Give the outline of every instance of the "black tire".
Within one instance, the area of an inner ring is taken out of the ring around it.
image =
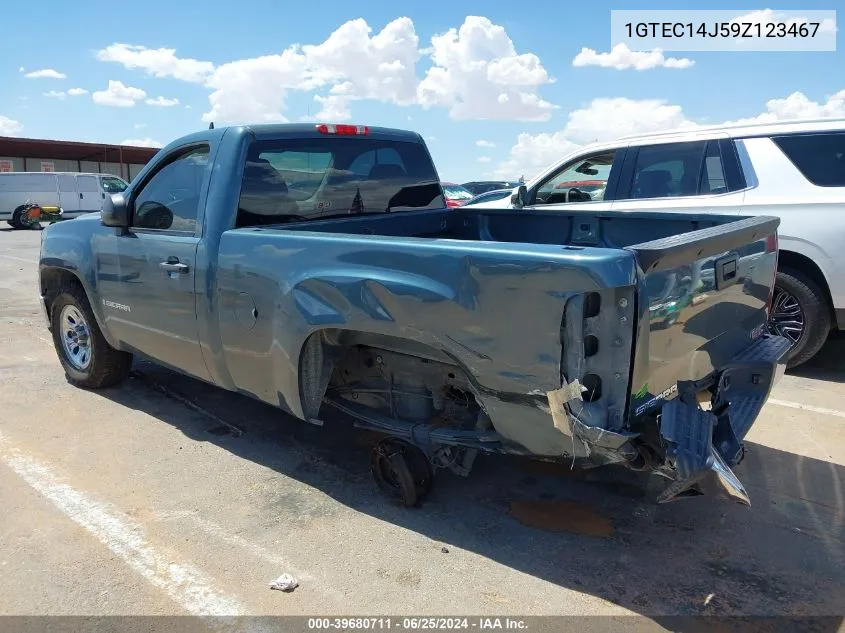
[[[133,359],[132,354],[114,349],[106,340],[99,327],[84,291],[79,285],[71,284],[62,287],[51,305],[51,327],[54,345],[60,361],[69,381],[76,386],[91,389],[105,388],[121,382],[128,376]],[[62,339],[65,334],[60,320],[62,311],[66,306],[72,306],[82,313],[88,328],[89,338],[90,360],[84,369],[77,368],[72,363],[65,350]]]
[[[832,322],[831,313],[824,293],[814,281],[800,271],[788,268],[782,268],[777,273],[775,283],[775,293],[780,289],[792,295],[797,301],[804,318],[804,330],[787,355],[787,368],[792,369],[805,363],[815,356],[825,343],[830,333]]]
[[[19,207],[13,212],[12,219],[8,222],[13,228],[17,230],[21,230],[25,228],[22,222],[22,217],[25,207]]]

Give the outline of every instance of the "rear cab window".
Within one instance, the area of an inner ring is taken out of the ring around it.
[[[788,135],[772,137],[773,142],[779,147],[805,178],[814,185],[822,187],[845,187],[845,132],[824,132],[826,133]]]
[[[435,168],[424,145],[411,141],[365,137],[326,136],[313,138],[264,140],[253,141],[248,150],[240,196],[236,227],[316,220],[343,216],[444,208],[446,204]]]

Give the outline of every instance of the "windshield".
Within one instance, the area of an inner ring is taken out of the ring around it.
[[[444,192],[447,198],[455,200],[467,200],[472,198],[473,194],[468,190],[462,186],[458,185],[452,185],[444,184],[443,187]]]
[[[434,165],[422,144],[409,141],[379,140],[370,138],[329,136],[324,138],[304,139],[286,139],[252,142],[245,167],[239,207],[238,226],[318,219],[335,216],[444,208],[445,203]]]

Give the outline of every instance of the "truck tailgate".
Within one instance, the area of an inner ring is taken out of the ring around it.
[[[767,317],[777,269],[777,217],[754,217],[632,246],[642,274],[638,286],[639,329],[635,339],[629,418],[658,414],[662,442],[670,444],[669,456],[674,455],[680,479],[666,494],[666,501],[695,486],[705,475],[714,473],[731,495],[745,501],[744,491],[727,466],[741,459],[741,441],[761,409],[775,380],[782,374],[782,357],[789,347],[786,339],[768,336]],[[737,377],[729,395],[731,372]]]

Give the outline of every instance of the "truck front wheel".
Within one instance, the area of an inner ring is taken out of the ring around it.
[[[70,382],[79,387],[95,389],[107,387],[119,383],[127,377],[132,364],[132,355],[115,349],[109,345],[98,326],[89,302],[83,289],[75,284],[63,287],[53,301],[51,308],[51,326],[54,345],[61,363]]]

